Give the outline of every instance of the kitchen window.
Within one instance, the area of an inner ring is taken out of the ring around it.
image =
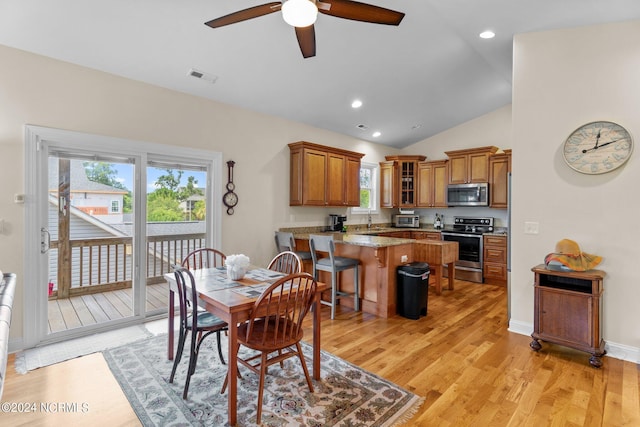
[[[363,214],[376,213],[378,210],[378,197],[379,192],[378,185],[378,171],[379,167],[377,164],[373,163],[362,162],[360,169],[360,206],[351,208],[351,214]]]

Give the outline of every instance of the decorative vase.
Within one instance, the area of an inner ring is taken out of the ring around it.
[[[229,279],[234,280],[240,280],[244,277],[246,273],[246,269],[242,267],[236,267],[238,266],[234,267],[227,267],[227,274]]]

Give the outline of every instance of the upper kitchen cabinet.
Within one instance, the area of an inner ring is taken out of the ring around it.
[[[494,154],[489,161],[490,207],[495,208],[504,209],[508,209],[508,176],[511,171],[511,149],[507,149],[502,153]]]
[[[449,158],[449,184],[484,183],[489,182],[489,158],[499,149],[494,146],[444,152]]]
[[[386,161],[380,163],[380,207],[390,208],[398,206],[398,201],[397,184],[396,186],[397,179],[395,176],[397,170],[396,161]]]
[[[389,208],[396,207],[417,207],[418,177],[418,163],[425,160],[426,156],[414,155],[407,155],[405,156],[385,156],[386,162],[381,162],[381,199],[380,206]]]
[[[290,152],[290,206],[360,206],[360,165],[363,154],[301,141],[289,144]]]
[[[418,186],[417,207],[434,208],[447,208],[446,192],[448,181],[448,160],[438,160],[440,161],[419,162],[417,166]]]

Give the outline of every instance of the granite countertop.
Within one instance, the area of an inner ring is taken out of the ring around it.
[[[398,228],[387,226],[375,226],[370,229],[365,227],[353,229],[345,232],[318,231],[311,229],[287,230],[292,231],[296,239],[301,239],[308,240],[310,234],[327,235],[333,235],[336,243],[348,244],[375,248],[393,246],[414,243],[415,239],[400,238],[379,236],[377,234],[389,232],[409,231],[432,232],[439,232],[446,231],[446,227],[440,230],[436,229],[431,225],[424,225],[418,228]],[[496,231],[489,233],[484,233],[484,235],[489,235],[506,236],[507,232],[505,228],[497,228]]]
[[[310,234],[327,235],[333,235],[336,243],[378,248],[408,244],[415,242],[415,239],[409,239],[377,236],[361,234],[358,232],[353,233],[349,232],[345,233],[339,232],[313,232],[307,233],[304,232],[300,233],[294,233],[294,238],[308,240]]]

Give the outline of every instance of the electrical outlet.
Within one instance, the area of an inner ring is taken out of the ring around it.
[[[404,263],[408,262],[408,256],[406,255],[402,255],[401,258],[401,262]]]
[[[538,234],[539,232],[539,223],[537,222],[525,222],[524,225],[524,233],[527,234]]]

